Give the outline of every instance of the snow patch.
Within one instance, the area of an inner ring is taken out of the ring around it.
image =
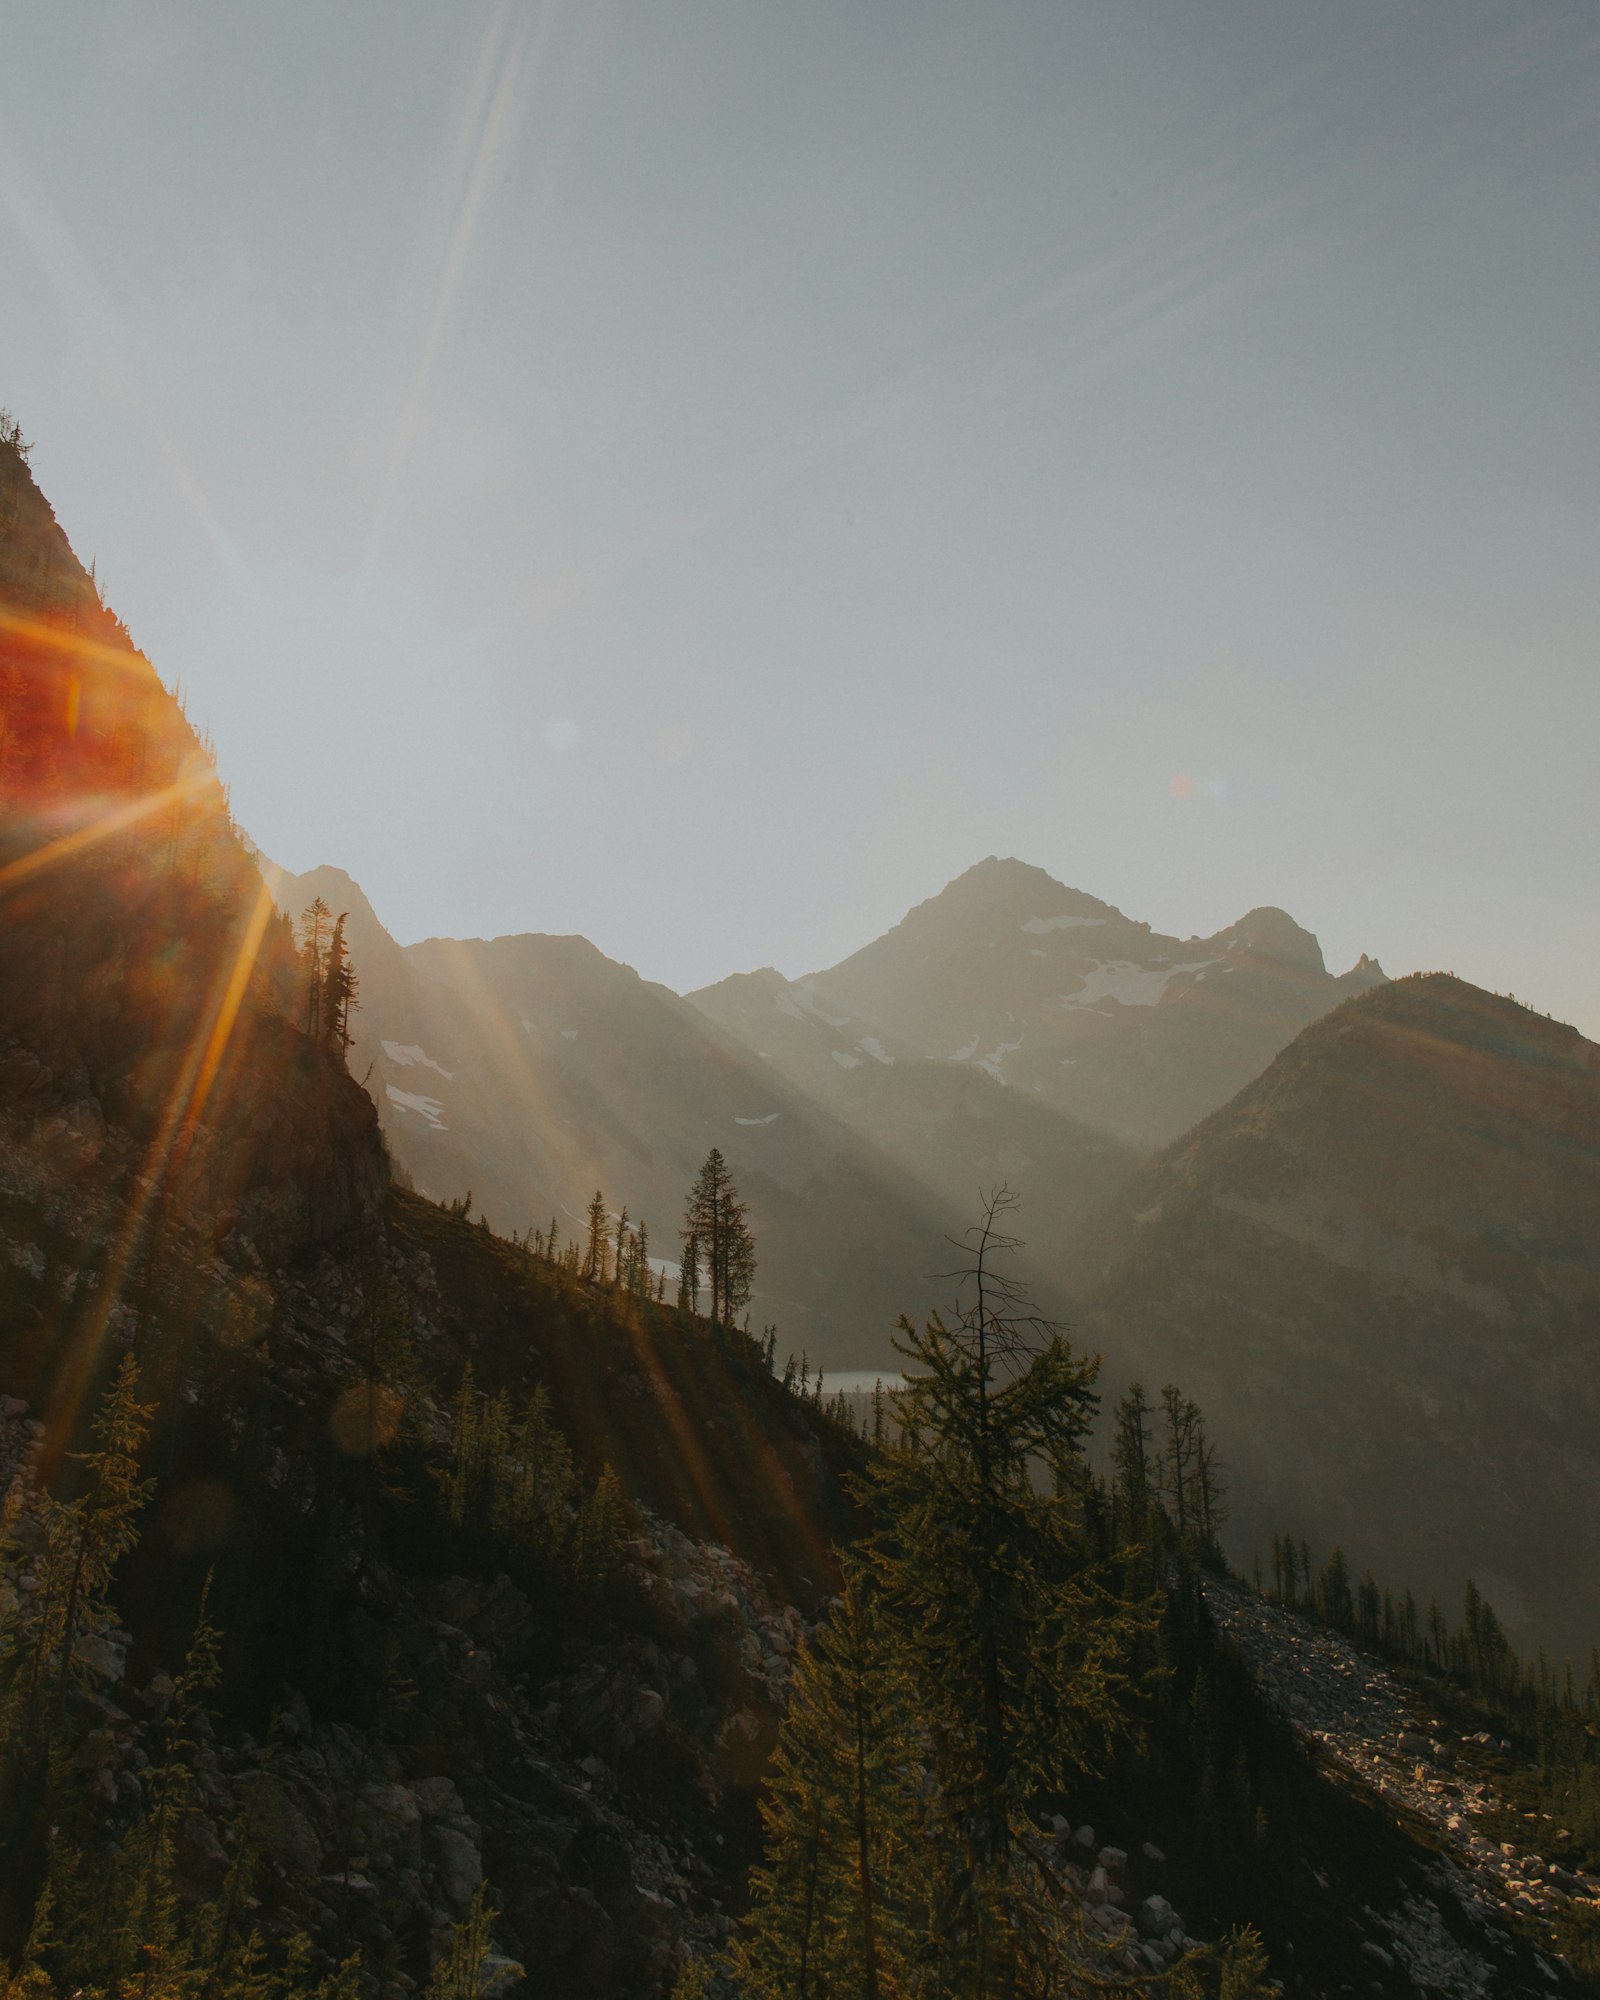
[[[837,1049],[831,1052],[833,1061],[842,1068],[847,1069],[862,1066],[862,1057]]]
[[[1001,1064],[1006,1056],[1020,1049],[1023,1044],[1020,1037],[1016,1042],[1001,1042],[989,1054],[979,1058],[977,1066],[982,1069],[998,1082],[1004,1081],[1001,1071]]]
[[[443,1117],[444,1105],[439,1100],[420,1094],[410,1093],[396,1089],[393,1085],[386,1085],[387,1099],[400,1111],[417,1113],[434,1130],[447,1130]]]
[[[561,1031],[563,1039],[576,1039],[580,1031],[576,1028],[569,1028]]]
[[[1107,920],[1097,917],[1069,914],[1050,917],[1035,917],[1023,922],[1020,927],[1025,934],[1039,935],[1070,929],[1103,926]]]
[[[385,1039],[380,1043],[387,1058],[398,1067],[407,1068],[415,1065],[432,1069],[446,1080],[452,1080],[453,1074],[424,1052],[420,1045],[404,1045]]]
[[[850,1015],[832,1013],[817,997],[810,982],[795,985],[790,990],[799,1006],[814,1018],[835,1029],[846,1027],[850,1021]]]
[[[875,1036],[866,1036],[857,1043],[856,1047],[883,1065],[892,1066],[896,1059],[885,1051],[879,1038]]]
[[[978,1033],[974,1032],[969,1042],[951,1056],[950,1060],[959,1062],[969,1060],[977,1051],[979,1044],[980,1037]]]
[[[1131,961],[1092,961],[1079,992],[1062,996],[1062,1006],[1070,1010],[1097,1007],[1101,1001],[1112,1000],[1123,1006],[1153,1007],[1162,999],[1169,982],[1181,975],[1200,972],[1221,962],[1210,960],[1155,967],[1142,967]]]
[[[774,1112],[758,1118],[734,1117],[734,1123],[739,1126],[746,1127],[764,1127],[776,1122],[781,1114]]]
[[[776,1007],[781,1013],[790,1018],[803,1021],[806,1017],[803,1009],[798,1005],[789,992],[785,990],[778,993],[775,998]]]

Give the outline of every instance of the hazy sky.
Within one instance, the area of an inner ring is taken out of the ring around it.
[[[1580,5],[849,0],[289,1],[148,5],[0,0],[0,395],[35,440],[35,471],[136,638],[216,737],[238,816],[277,860],[347,866],[398,936],[569,929],[679,988],[769,961],[794,974],[833,962],[987,852],[1015,853],[1167,930],[1209,931],[1263,901],[1289,907],[1341,969],[1365,948],[1394,970],[1441,965],[1600,1032],[1600,11]]]

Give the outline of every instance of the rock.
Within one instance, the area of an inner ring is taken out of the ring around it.
[[[299,1691],[285,1685],[280,1690],[277,1717],[277,1725],[280,1736],[288,1742],[309,1742],[315,1730],[307,1701]]]
[[[1090,1904],[1106,1904],[1110,1899],[1110,1890],[1111,1886],[1107,1872],[1103,1866],[1096,1866],[1089,1878],[1085,1893]]]
[[[525,1967],[517,1961],[498,1953],[491,1953],[483,1961],[479,1969],[477,1991],[480,2000],[498,2000],[524,1983],[526,1976]]]
[[[1097,1847],[1096,1835],[1092,1826],[1084,1825],[1078,1828],[1073,1837],[1074,1844],[1086,1854],[1093,1854]]]
[[[1135,1921],[1142,1936],[1149,1938],[1164,1937],[1176,1926],[1180,1926],[1180,1919],[1168,1900],[1160,1895],[1151,1895],[1138,1906]]]
[[[1403,1729],[1398,1733],[1396,1744],[1400,1754],[1406,1757],[1421,1759],[1426,1758],[1431,1754],[1432,1746],[1428,1738],[1416,1731]]]
[[[448,1825],[438,1824],[428,1828],[427,1845],[445,1895],[458,1914],[465,1914],[483,1877],[482,1859],[477,1847],[465,1834]]]
[[[1110,1876],[1118,1876],[1125,1872],[1128,1860],[1126,1851],[1114,1846],[1106,1846],[1100,1850],[1097,1858],[1098,1866]]]
[[[409,1788],[422,1815],[429,1819],[465,1817],[465,1808],[457,1788],[449,1777],[440,1775],[419,1780]]]
[[[1164,1851],[1154,1844],[1147,1841],[1142,1846],[1142,1852],[1145,1859],[1156,1864],[1161,1864],[1165,1862],[1166,1858]]]

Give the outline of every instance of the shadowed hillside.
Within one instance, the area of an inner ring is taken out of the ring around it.
[[[1139,1172],[1103,1219],[1103,1259],[1088,1324],[1123,1372],[1185,1382],[1211,1412],[1238,1500],[1231,1541],[1246,1560],[1281,1531],[1345,1545],[1350,1558],[1454,1603],[1471,1573],[1516,1634],[1585,1652],[1600,1621],[1600,1051],[1575,1031],[1443,974],[1408,978],[1351,1002],[1303,1033],[1254,1085]]]

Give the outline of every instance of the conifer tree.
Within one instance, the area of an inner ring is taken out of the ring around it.
[[[943,1812],[965,1866],[950,1923],[975,1962],[998,1969],[1024,1952],[1015,1862],[1028,1799],[1073,1769],[1095,1770],[1133,1727],[1136,1651],[1154,1629],[1155,1606],[1126,1600],[1089,1556],[1074,1498],[1083,1488],[1082,1444],[1092,1422],[1098,1361],[1075,1356],[1060,1331],[1031,1310],[997,1260],[1021,1245],[1001,1226],[1015,1199],[1001,1189],[974,1231],[961,1304],[951,1324],[936,1316],[920,1330],[903,1318],[895,1345],[905,1360],[906,1386],[894,1396],[901,1429],[869,1467],[870,1493],[880,1523],[866,1548],[881,1611],[902,1640],[933,1749]],[[1036,1465],[1052,1476],[1048,1491],[1034,1479]]]
[[[350,1016],[358,1004],[359,982],[350,959],[345,937],[347,913],[341,913],[333,924],[325,953],[322,976],[318,1036],[323,1046],[344,1058],[351,1043]]]
[[[602,1191],[597,1189],[592,1197],[587,1210],[588,1235],[583,1267],[583,1275],[597,1284],[605,1282],[608,1274],[609,1239],[606,1207]]]
[[[688,1198],[682,1232],[686,1258],[691,1240],[694,1246],[697,1279],[702,1270],[710,1292],[710,1317],[715,1324],[732,1324],[751,1299],[756,1265],[754,1241],[748,1225],[747,1214],[719,1148],[711,1148]]]
[[[486,1886],[480,1882],[474,1893],[467,1918],[453,1927],[449,1948],[441,1958],[425,1990],[424,2000],[480,2000],[484,1966],[492,1951],[492,1924],[499,1913],[488,1904]]]
[[[616,1228],[613,1279],[620,1290],[625,1284],[627,1279],[626,1256],[629,1234],[628,1228],[629,1216],[627,1209],[624,1205],[619,1214]]]
[[[322,1043],[322,1008],[324,993],[325,961],[333,913],[319,894],[302,914],[300,921],[301,938],[300,942],[306,995],[306,1033],[315,1043]]]
[[[93,1421],[94,1448],[82,1457],[86,1489],[74,1501],[50,1504],[47,1516],[47,1548],[40,1568],[42,1616],[29,1683],[28,1711],[33,1714],[46,1671],[54,1667],[56,1717],[62,1713],[77,1667],[75,1647],[83,1631],[111,1619],[105,1595],[117,1565],[137,1539],[136,1521],[151,1487],[139,1479],[139,1458],[149,1432],[152,1409],[137,1400],[139,1370],[131,1354],[125,1357]]]
[[[1150,1406],[1142,1383],[1133,1381],[1117,1407],[1113,1440],[1114,1493],[1118,1531],[1126,1541],[1143,1541],[1148,1534],[1151,1497],[1150,1438],[1149,1428]]]
[[[578,1582],[591,1591],[603,1591],[620,1572],[624,1542],[630,1526],[630,1512],[616,1471],[609,1466],[604,1467],[594,1490],[581,1509],[577,1529],[574,1566]]]
[[[730,1958],[747,2000],[783,2000],[804,1992],[817,2000],[880,2000],[911,1991],[919,1945],[933,1934],[933,1901],[920,1766],[924,1753],[901,1660],[861,1578],[850,1578],[828,1619],[797,1657],[783,1726],[764,1788],[765,1860],[752,1874],[752,1909],[738,1928]]]
[[[691,1315],[696,1309],[700,1284],[700,1244],[693,1231],[685,1231],[681,1245],[677,1304],[680,1314]]]

